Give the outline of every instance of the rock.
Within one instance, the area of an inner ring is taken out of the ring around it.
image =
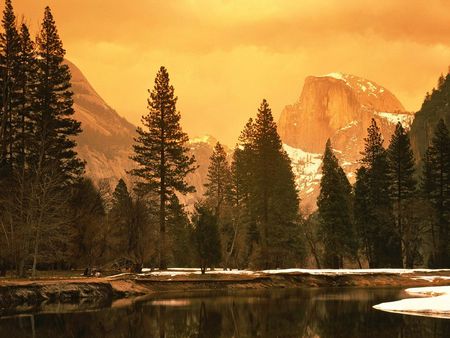
[[[292,105],[286,106],[281,114],[278,125],[279,134],[292,161],[302,202],[303,209],[311,213],[316,207],[316,200],[319,193],[321,154],[323,153],[326,141],[330,138],[335,152],[351,182],[355,179],[354,172],[359,165],[358,161],[364,148],[364,139],[372,118],[376,120],[387,145],[398,121],[408,128],[412,122],[414,115],[405,111],[404,107],[390,91],[374,82],[357,76],[339,73],[332,73],[324,76],[310,76],[306,78],[299,100]]]

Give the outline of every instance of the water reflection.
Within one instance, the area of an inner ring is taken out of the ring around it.
[[[373,304],[400,298],[402,292],[397,290],[335,289],[330,290],[318,289],[307,290],[273,291],[248,291],[229,294],[196,294],[173,299],[163,299],[138,302],[126,307],[114,308],[107,308],[94,312],[42,314],[4,318],[0,320],[0,337],[192,337],[334,337],[450,337],[450,320],[426,318],[386,313],[372,309]]]

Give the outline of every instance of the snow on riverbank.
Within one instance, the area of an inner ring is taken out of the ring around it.
[[[410,288],[405,290],[409,295],[422,297],[420,298],[411,298],[403,299],[398,301],[383,303],[374,306],[375,309],[391,312],[395,312],[409,314],[426,316],[444,318],[450,318],[450,286],[438,286],[434,287],[430,287]]]
[[[300,269],[296,268],[286,269],[277,269],[257,271],[247,270],[224,270],[221,268],[217,268],[213,270],[207,270],[206,274],[250,275],[271,274],[275,274],[298,273],[316,275],[336,276],[341,275],[361,275],[384,274],[394,275],[411,274],[426,274],[444,272],[450,272],[450,269],[443,269],[439,270],[429,269]],[[144,268],[141,275],[166,276],[175,276],[197,274],[202,274],[199,268],[171,268],[161,271]],[[444,276],[418,276],[414,279],[423,279],[431,282],[436,279],[450,279],[450,277]]]
[[[450,269],[432,270],[434,269],[279,269],[275,270],[263,270],[262,272],[270,274],[289,273],[305,273],[315,275],[343,275],[356,274],[360,275],[381,274],[404,274],[419,273],[446,272],[450,272]],[[439,278],[438,276],[435,278]]]

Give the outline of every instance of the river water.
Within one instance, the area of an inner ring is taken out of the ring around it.
[[[376,310],[371,307],[377,303],[405,298],[405,294],[400,289],[387,289],[337,288],[333,289],[314,288],[310,289],[241,291],[186,293],[131,302],[123,301],[95,309],[85,305],[75,306],[45,306],[38,312],[0,318],[0,337],[198,337],[212,338],[217,337],[378,337],[384,338],[395,337],[403,338],[414,337],[450,337],[450,320],[388,313]]]

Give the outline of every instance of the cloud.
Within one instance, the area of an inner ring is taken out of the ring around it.
[[[139,123],[140,116],[145,113],[147,92],[160,65],[168,66],[177,95],[185,129],[192,135],[210,133],[226,143],[233,145],[246,119],[255,113],[262,97],[268,98],[275,115],[298,98],[305,76],[341,71],[363,76],[389,88],[409,110],[418,110],[426,92],[434,86],[440,73],[446,71],[450,58],[450,3],[446,0],[375,1],[311,0],[182,0],[178,1],[136,0],[125,2],[117,0],[15,0],[14,4],[19,17],[24,13],[33,31],[37,30],[45,5],[51,6],[69,58],[79,66],[105,100],[134,123]]]

